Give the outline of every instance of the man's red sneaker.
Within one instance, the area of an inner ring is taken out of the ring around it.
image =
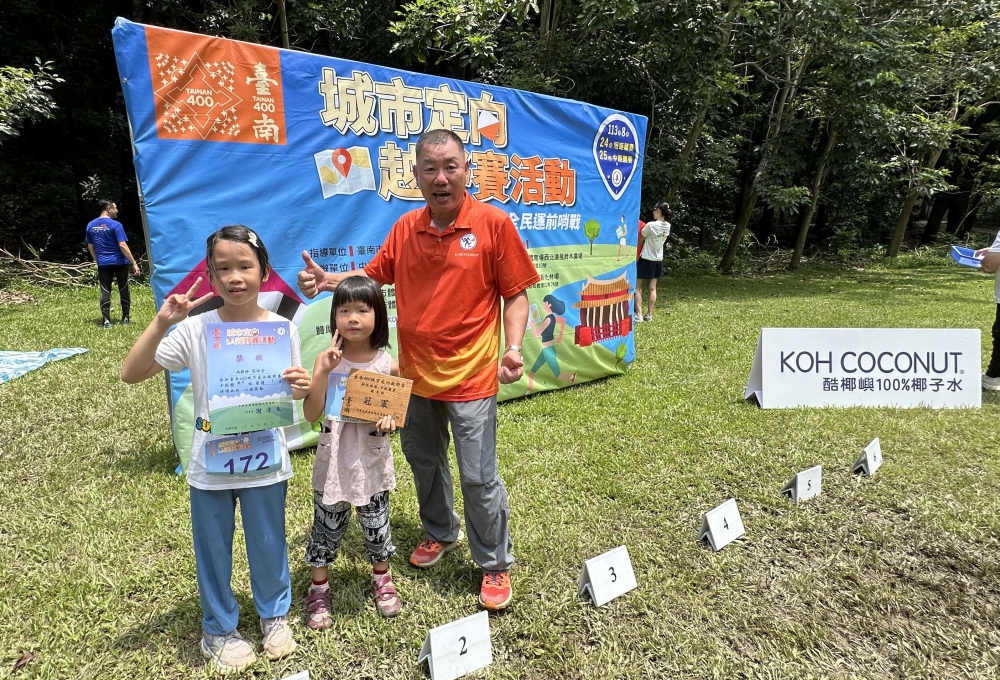
[[[509,572],[484,572],[479,601],[484,608],[491,610],[500,610],[506,608],[510,603],[512,596],[512,589]]]
[[[409,557],[409,562],[414,566],[420,568],[428,568],[436,564],[441,558],[446,553],[456,549],[463,537],[463,533],[459,530],[459,534],[455,542],[449,543],[442,543],[428,539],[419,544]]]

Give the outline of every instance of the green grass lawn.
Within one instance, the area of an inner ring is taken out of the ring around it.
[[[741,400],[761,326],[976,327],[983,329],[985,361],[994,314],[992,278],[928,257],[866,270],[817,268],[752,278],[677,273],[662,281],[656,319],[637,328],[637,359],[626,375],[507,403],[500,407],[499,453],[512,507],[515,603],[491,621],[494,663],[477,678],[990,678],[1000,673],[1000,493],[1000,395],[984,394],[982,410],[864,409],[763,411]],[[59,346],[86,346],[90,351],[0,386],[0,678],[187,678],[204,676],[186,483],[175,476],[163,378],[128,387],[117,378],[123,356],[154,311],[149,289],[135,290],[134,326],[99,330],[97,292],[25,288],[38,302],[0,307],[0,349],[38,350]],[[357,525],[353,525],[332,575],[335,627],[315,634],[303,624],[301,599],[310,575],[302,554],[311,518],[311,450],[294,453],[287,519],[295,601],[291,615],[300,650],[288,660],[259,663],[246,677],[279,678],[307,668],[312,678],[423,678],[428,672],[415,661],[427,629],[475,612],[479,573],[464,547],[428,573],[409,568],[405,558],[422,536],[411,477],[396,443],[398,489],[392,496],[392,526],[399,552],[392,565],[405,608],[396,620],[382,621],[368,595],[369,571]],[[582,561],[621,544],[628,545],[640,587],[599,610],[576,595]],[[748,532],[717,554],[696,540],[702,513],[732,496],[738,499]],[[778,494],[793,473],[817,463],[824,467],[823,495],[796,507]],[[237,538],[235,586],[243,610],[240,629],[260,645],[242,544]],[[872,479],[851,476],[849,466],[874,436],[880,436],[886,463]],[[26,651],[38,658],[13,675],[13,664]]]

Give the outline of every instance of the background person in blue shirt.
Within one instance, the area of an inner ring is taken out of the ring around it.
[[[100,292],[100,305],[104,328],[111,328],[110,312],[112,283],[116,278],[122,310],[122,325],[130,324],[130,296],[128,280],[130,264],[134,274],[138,275],[140,270],[126,242],[127,240],[122,225],[114,219],[118,214],[116,203],[102,199],[98,204],[101,210],[100,216],[88,224],[86,232],[86,242],[90,253],[97,263]]]

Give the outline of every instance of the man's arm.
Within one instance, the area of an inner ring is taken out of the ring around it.
[[[311,258],[307,251],[302,251],[302,257],[306,267],[297,274],[297,282],[300,290],[307,299],[311,299],[323,291],[334,291],[341,281],[350,276],[369,276],[363,268],[339,273],[327,272]]]
[[[504,299],[503,319],[504,335],[508,347],[512,345],[521,346],[527,323],[529,306],[526,291],[522,291],[512,296]],[[519,351],[511,350],[506,350],[502,356],[501,365],[498,371],[498,379],[501,384],[510,384],[520,379],[523,374],[523,359]]]
[[[140,272],[139,273],[139,268],[130,250],[125,241],[120,241],[118,244],[121,251],[129,261],[133,268],[133,274],[137,276]]]
[[[87,246],[91,256],[95,263],[97,262],[96,254],[94,246],[92,243],[87,243]]]

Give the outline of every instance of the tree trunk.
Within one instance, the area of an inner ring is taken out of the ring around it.
[[[758,197],[756,185],[756,180],[749,189],[748,194],[741,207],[740,216],[726,250],[720,263],[719,268],[723,273],[729,273],[734,263],[748,222],[755,206]]]
[[[711,97],[706,93],[704,97],[704,102],[697,115],[677,164],[677,174],[673,180],[665,200],[669,203],[674,200],[686,171],[687,165],[699,138],[711,104]],[[737,0],[729,0],[729,5],[723,27],[724,38],[721,42],[718,54],[721,59],[729,45],[732,33],[732,29],[736,14]]]
[[[560,0],[542,0],[539,4],[540,30],[540,37],[547,40],[557,29],[560,6]]]
[[[779,137],[785,117],[795,98],[798,84],[800,83],[807,68],[816,55],[809,52],[802,57],[793,76],[791,65],[791,54],[785,53],[785,81],[778,98],[761,153],[761,158],[750,185],[747,197],[743,204],[741,213],[726,250],[719,265],[719,270],[726,274],[732,269],[748,223],[758,197],[757,185],[766,168],[772,152],[771,150]]]
[[[755,237],[760,242],[766,242],[769,235],[774,234],[774,223],[775,211],[772,207],[768,206],[763,209],[760,220],[755,231]]]
[[[829,213],[828,207],[826,203],[822,203],[818,205],[815,227],[813,233],[816,240],[823,240],[832,236],[831,230],[827,229]]]
[[[282,44],[285,49],[289,49],[290,45],[289,40],[287,19],[286,15],[285,0],[278,0],[278,5],[280,25],[282,38]]]
[[[964,236],[970,232],[975,222],[980,205],[982,201],[982,196],[974,195],[970,195],[961,213],[962,217],[957,229],[956,230],[956,236],[960,237]]]
[[[924,179],[915,184],[911,184],[895,227],[889,246],[887,255],[893,258],[897,255],[907,228],[912,210],[920,191],[927,184]],[[956,93],[952,108],[949,114],[951,121],[963,125],[986,100],[982,100],[968,107],[965,113],[960,118],[958,114],[960,103],[959,99],[960,94]],[[934,170],[941,156],[950,144],[950,137],[936,150],[924,168]]]
[[[933,203],[920,243],[922,245],[927,245],[931,243],[937,235],[940,230],[940,225],[943,218],[949,207],[951,195],[945,192],[940,192],[935,195]]]
[[[672,182],[665,201],[669,202],[673,201],[679,189],[683,174],[684,176],[688,160],[692,153],[698,140],[706,118],[709,107],[707,101],[699,111],[688,137],[685,146],[677,163],[678,171]]]
[[[909,190],[905,199],[900,215],[894,228],[893,235],[890,242],[887,254],[890,258],[897,256],[907,227],[912,209],[919,195],[919,190],[923,185],[923,181],[919,182]]]
[[[810,224],[818,202],[821,186],[830,155],[834,147],[836,139],[836,130],[831,127],[814,176],[811,191],[811,201],[807,210],[803,213],[795,246],[792,255],[789,268],[793,270],[797,268],[803,252]]]
[[[960,230],[969,205],[969,192],[965,191],[959,191],[952,194],[952,198],[947,218],[947,231],[956,235],[960,235]]]
[[[908,225],[912,210],[921,190],[927,184],[924,179],[910,185],[901,211],[892,235],[887,253],[889,257],[897,256]],[[947,146],[947,141],[933,153],[926,165],[921,166],[926,169],[934,169],[937,163]]]

